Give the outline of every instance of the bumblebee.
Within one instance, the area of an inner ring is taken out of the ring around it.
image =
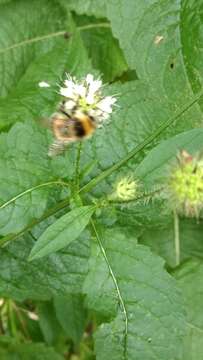
[[[50,146],[48,154],[50,156],[54,156],[59,154],[63,152],[68,144],[85,139],[91,136],[96,129],[96,123],[95,119],[85,112],[81,110],[76,106],[72,109],[70,113],[65,109],[65,100],[59,106],[58,111],[51,116],[50,121],[50,125],[52,129],[55,139],[54,143]]]

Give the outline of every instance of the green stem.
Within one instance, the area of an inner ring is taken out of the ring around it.
[[[110,23],[104,22],[103,23],[99,23],[89,24],[81,26],[78,27],[78,30],[82,31],[92,29],[97,28],[101,27],[100,28],[104,27],[102,28],[109,28],[111,27]]]
[[[159,135],[177,119],[197,102],[203,94],[203,91],[196,95],[193,99],[186,107],[181,110],[178,114],[171,118],[161,125],[158,128],[154,133],[137,146],[122,159],[112,166],[108,168],[101,174],[94,178],[88,183],[81,188],[78,193],[82,194],[88,192],[107,177],[112,174],[112,172],[118,169],[123,166],[126,162],[136,155]],[[65,207],[69,205],[69,199],[65,199],[59,203],[49,210],[39,219],[33,221],[26,227],[18,233],[5,236],[5,237],[0,240],[0,246],[7,242],[15,239],[34,226],[38,224],[45,219],[54,214]]]
[[[16,326],[15,317],[14,313],[13,308],[12,300],[8,299],[10,300],[7,300],[8,319],[9,319],[11,334],[14,338],[18,338],[17,328]]]
[[[107,265],[114,284],[115,286],[119,301],[119,306],[120,304],[121,311],[124,317],[125,323],[124,343],[124,355],[126,359],[125,353],[126,355],[126,346],[128,330],[128,321],[127,312],[124,301],[122,297],[121,293],[117,280],[110,263],[108,259],[108,257],[104,248],[101,240],[98,233],[93,220],[91,218],[91,224],[96,237],[98,243],[102,254]]]
[[[174,217],[174,237],[175,253],[175,260],[176,266],[179,266],[180,264],[180,245],[179,228],[179,219],[178,214],[176,210],[173,211]]]
[[[16,239],[23,234],[28,231],[36,225],[37,225],[48,218],[52,215],[56,214],[59,211],[63,209],[69,205],[69,198],[67,198],[65,199],[59,203],[58,203],[50,209],[46,211],[42,217],[38,219],[35,219],[31,222],[23,229],[17,233],[7,235],[1,239],[0,240],[0,246],[2,246],[6,244],[10,241],[12,241]]]
[[[13,202],[25,195],[32,192],[33,191],[38,189],[44,187],[57,184],[57,185],[68,186],[69,186],[69,184],[61,181],[60,180],[58,181],[52,181],[37,185],[37,186],[32,187],[17,195],[0,206],[0,210],[4,208]]]
[[[49,39],[54,37],[63,36],[67,33],[65,32],[67,31],[63,30],[61,31],[60,31],[52,33],[46,35],[38,36],[34,38],[28,39],[26,39],[18,43],[14,44],[2,49],[0,49],[0,54],[14,49],[23,46],[33,44],[33,43]]]
[[[77,151],[77,155],[75,169],[75,192],[76,194],[79,190],[80,178],[80,161],[82,146],[82,142],[79,142]]]
[[[190,103],[186,106],[177,114],[160,125],[154,133],[153,133],[131,151],[122,159],[112,166],[111,166],[102,172],[101,174],[94,178],[81,189],[80,188],[80,192],[85,193],[89,191],[97,185],[107,177],[124,165],[132,158],[134,157],[148,145],[156,138],[165,130],[171,125],[193,105],[198,101],[203,94],[203,91],[196,95]]]

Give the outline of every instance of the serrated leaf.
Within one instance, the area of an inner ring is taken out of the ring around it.
[[[119,39],[120,45],[124,52],[127,61],[130,67],[137,70],[138,78],[143,79],[149,82],[149,86],[155,90],[160,97],[164,98],[167,103],[174,103],[178,98],[179,106],[184,103],[186,99],[192,95],[191,86],[192,81],[191,76],[188,76],[188,68],[190,64],[195,62],[202,63],[202,55],[200,39],[201,39],[201,0],[196,2],[192,1],[188,2],[186,1],[182,2],[169,0],[156,2],[156,0],[144,1],[140,0],[136,1],[120,0],[117,1],[111,0],[107,2],[107,16],[111,22],[113,33]],[[192,42],[188,45],[187,31],[191,33],[190,37],[195,38],[194,34],[198,34],[197,40]],[[192,77],[202,78],[198,65],[197,74],[193,73]],[[191,19],[189,28],[187,28],[188,17]],[[193,87],[193,92],[199,90]],[[190,55],[188,60],[188,53]]]
[[[32,260],[46,256],[59,250],[65,247],[78,238],[89,222],[89,221],[95,210],[95,206],[82,206],[72,210],[66,214],[62,216],[51,225],[45,231],[39,238],[33,248],[29,256],[29,260]]]
[[[60,42],[60,34],[56,36],[61,31],[62,33],[66,31],[66,26],[64,26],[66,19],[65,15],[61,7],[55,2],[50,2],[47,0],[34,0],[29,3],[25,0],[21,0],[17,2],[13,1],[0,8],[0,21],[1,25],[0,34],[0,95],[5,96],[16,86],[21,78],[25,73],[31,63],[49,51]],[[35,38],[40,38],[37,42]]]
[[[80,342],[85,326],[87,319],[87,312],[84,306],[84,301],[83,296],[75,294],[68,294],[64,297],[60,297],[58,296],[54,297],[54,305],[57,319],[67,335],[69,337],[73,340],[76,345]]]
[[[69,0],[68,2],[65,0],[60,0],[61,4],[62,4],[67,8],[71,10],[73,10],[79,14],[93,15],[96,17],[105,17],[106,15],[106,0],[85,0],[87,1],[80,0],[74,1],[76,0]]]
[[[0,297],[10,297],[20,301],[25,300],[29,298],[35,300],[47,300],[54,296],[64,296],[68,293],[81,293],[81,289],[83,282],[88,270],[88,265],[87,261],[89,257],[89,234],[83,232],[79,239],[72,243],[68,247],[45,259],[40,259],[31,263],[27,261],[29,253],[34,244],[34,242],[31,236],[27,235],[1,249],[0,274]]]
[[[203,43],[202,20],[203,9],[203,5],[201,0],[194,1],[192,0],[184,0],[181,4],[182,19],[181,28],[181,38],[183,46],[182,47],[183,54],[188,77],[192,88],[195,93],[201,89],[203,82],[203,71],[202,67],[203,49],[202,45]],[[200,101],[201,108],[203,109],[203,103]]]
[[[126,156],[137,147],[141,146],[141,151],[129,161],[126,162],[121,170],[119,175],[127,176],[125,174],[134,172],[136,164],[147,152],[155,144],[156,140],[152,141],[142,146],[142,141],[147,141],[157,130],[161,126],[172,119],[171,126],[173,122],[174,116],[177,116],[176,126],[172,126],[164,131],[164,139],[186,127],[189,129],[199,122],[201,118],[201,113],[195,103],[187,111],[183,110],[176,111],[170,119],[170,112],[164,101],[156,96],[146,84],[139,81],[133,81],[122,85],[115,85],[107,90],[111,93],[119,93],[118,104],[118,108],[112,115],[110,124],[102,129],[97,131],[92,140],[84,143],[82,157],[84,163],[96,158],[98,161],[98,168],[94,170],[96,174],[100,173],[105,169],[109,170],[110,167]],[[99,186],[98,193],[102,194],[106,191],[112,191],[112,185],[115,181],[115,173],[109,180],[111,188],[104,183],[104,187]],[[191,114],[193,114],[193,119],[191,122]],[[196,119],[193,123],[194,117]]]
[[[119,46],[118,40],[113,37],[111,32],[110,25],[108,28],[108,23],[102,25],[102,23],[91,22],[91,18],[87,18],[85,24],[79,26],[80,32],[85,45],[87,47],[88,53],[92,61],[92,64],[94,68],[99,70],[102,75],[103,82],[112,82],[116,78],[120,77],[122,74],[128,70],[128,66],[126,62],[122,52]],[[82,22],[78,21],[79,25]],[[88,25],[85,25],[87,21]]]
[[[202,282],[203,270],[203,266],[202,262],[196,259],[182,264],[181,267],[174,272],[175,277],[178,281],[179,285],[183,292],[184,297],[187,308],[188,328],[188,335],[186,338],[185,344],[184,359],[189,360],[200,360],[202,357],[202,353],[203,349],[202,345],[203,333],[203,319],[202,312],[203,290]]]
[[[48,158],[47,153],[49,145],[47,133],[37,125],[27,123],[25,124],[16,124],[8,134],[2,134],[0,138],[0,151],[1,155],[0,164],[0,219],[1,227],[0,231],[1,235],[5,235],[9,233],[14,233],[21,230],[31,221],[40,217],[48,206],[54,204],[59,197],[63,186],[58,182],[59,170],[59,166],[63,166],[63,159],[57,165]],[[26,193],[22,196],[18,196],[24,192]],[[71,163],[71,156],[69,160]],[[45,186],[39,186],[40,184]]]
[[[66,20],[68,29],[71,33],[71,37],[67,39],[63,37],[59,39],[56,45],[48,52],[29,64],[29,68],[9,94],[5,99],[0,100],[0,127],[1,129],[9,126],[17,121],[24,121],[30,119],[38,119],[41,117],[48,117],[55,111],[57,102],[59,101],[59,97],[57,93],[57,85],[67,71],[72,74],[80,76],[82,75],[91,69],[90,62],[88,58],[79,33],[76,30],[70,16]],[[51,88],[39,88],[39,83],[42,81],[47,81],[51,86]],[[11,108],[16,110],[12,112],[12,117],[10,110]],[[78,61],[78,57],[82,57],[80,63]]]
[[[193,154],[203,149],[203,130],[200,128],[185,132],[180,134],[167,140],[160,143],[157,147],[153,148],[136,169],[136,174],[139,178],[143,179],[144,183],[149,184],[157,184],[165,179],[169,176],[170,170],[170,164],[173,165],[179,152],[184,149],[189,152]]]
[[[107,230],[97,233],[97,239],[100,244],[94,243],[90,272],[85,283],[84,289],[87,294],[88,304],[97,311],[105,309],[103,303],[105,296],[111,299],[111,304],[114,304],[114,312],[108,305],[106,300],[106,312],[110,311],[111,315],[109,324],[102,324],[97,331],[95,339],[96,343],[96,352],[98,360],[115,359],[126,359],[130,360],[135,358],[139,360],[144,359],[177,359],[181,358],[182,340],[185,329],[184,313],[182,303],[182,299],[174,281],[166,272],[163,268],[163,261],[155,255],[152,254],[147,247],[141,245],[137,245],[133,233],[124,232],[119,228],[112,228],[111,230]],[[112,316],[114,315],[116,310],[116,317],[112,321]],[[103,251],[101,248],[102,243]]]

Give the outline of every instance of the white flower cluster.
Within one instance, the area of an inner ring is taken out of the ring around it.
[[[93,75],[88,74],[84,80],[78,81],[74,78],[68,75],[62,87],[60,87],[59,93],[65,98],[64,107],[67,112],[71,112],[75,108],[79,109],[86,112],[95,119],[98,125],[102,124],[106,120],[107,120],[112,112],[113,106],[117,100],[114,96],[109,96],[103,97],[101,90],[103,85],[101,80],[97,79],[95,81]]]

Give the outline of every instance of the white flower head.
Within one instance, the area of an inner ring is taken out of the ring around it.
[[[59,92],[65,99],[64,106],[67,111],[70,111],[75,108],[85,112],[94,118],[97,124],[101,126],[102,123],[107,120],[112,112],[114,106],[117,100],[114,96],[106,96],[106,97],[102,95],[102,89],[103,85],[101,79],[94,79],[93,74],[89,74],[79,82],[75,78],[68,75],[62,87],[61,86]]]

